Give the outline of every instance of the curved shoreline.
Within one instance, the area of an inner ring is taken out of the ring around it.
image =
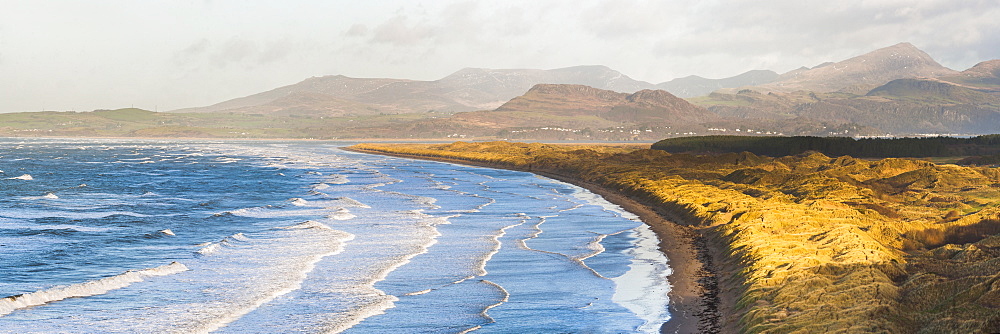
[[[724,300],[735,300],[735,296],[722,296],[728,289],[720,289],[717,282],[718,267],[713,264],[720,255],[708,246],[702,233],[694,228],[676,223],[680,220],[668,212],[657,210],[656,206],[639,199],[633,198],[602,185],[555,173],[505,165],[441,157],[400,154],[341,147],[340,149],[353,152],[459,164],[466,165],[528,172],[582,187],[636,215],[655,232],[659,239],[659,248],[666,256],[673,273],[668,277],[672,287],[669,293],[671,319],[661,326],[660,333],[709,333],[722,331],[720,321],[722,317],[720,298]]]

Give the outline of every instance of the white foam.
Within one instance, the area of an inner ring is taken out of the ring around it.
[[[480,259],[480,262],[477,267],[476,276],[484,276],[488,274],[486,267],[487,263],[501,250],[502,246],[500,239],[506,235],[508,229],[526,224],[528,217],[522,214],[523,218],[520,223],[506,226],[500,229],[498,233],[492,236],[494,246],[487,255]]]
[[[348,209],[344,208],[341,208],[336,211],[326,216],[327,218],[337,220],[348,220],[356,217],[356,215],[352,214]]]
[[[295,225],[287,226],[278,228],[282,229],[320,229],[333,230],[328,226],[319,222],[309,220]]]
[[[160,231],[158,232],[164,235],[171,236],[176,236],[176,235],[172,230],[168,229],[165,229]]]
[[[327,208],[331,209],[338,208],[356,207],[361,208],[370,208],[370,206],[348,197],[338,197],[327,200],[307,200],[300,198],[292,198],[288,200],[291,205],[302,207],[312,207]]]
[[[672,274],[672,270],[667,264],[668,260],[658,247],[659,241],[655,233],[645,224],[632,231],[637,239],[636,247],[628,251],[632,258],[629,270],[623,275],[612,279],[616,286],[612,301],[627,309],[645,322],[638,330],[648,333],[658,333],[661,325],[671,318],[668,309],[669,298],[668,294],[672,287],[666,277]]]
[[[82,226],[78,225],[62,224],[48,225],[50,224],[21,224],[16,222],[16,220],[7,221],[4,219],[0,218],[0,222],[5,223],[0,225],[0,229],[18,229],[41,230],[71,230],[81,232],[105,232],[111,230],[108,228]]]
[[[411,296],[422,295],[430,292],[434,290],[432,289],[427,289],[425,290],[417,291],[404,294],[404,296]]]
[[[72,285],[56,287],[26,294],[13,296],[0,299],[0,317],[19,309],[42,305],[69,298],[94,296],[106,293],[112,290],[123,288],[137,282],[143,281],[146,277],[164,276],[179,273],[189,269],[182,264],[177,262],[171,264],[153,268],[135,271],[128,271],[122,274],[97,280]]]
[[[324,236],[329,236],[327,240],[337,243],[329,251],[308,256],[304,261],[298,264],[291,264],[290,271],[281,276],[291,279],[278,286],[271,286],[272,290],[257,294],[247,296],[255,299],[235,302],[230,304],[237,307],[226,310],[224,314],[219,314],[207,322],[199,325],[195,328],[184,329],[186,332],[207,333],[220,329],[279,297],[299,289],[309,274],[315,269],[316,263],[326,257],[338,254],[343,251],[345,243],[354,239],[354,235],[346,232],[333,230],[323,224],[312,221],[307,221],[302,223],[282,228],[288,230],[321,229],[325,232]],[[238,234],[232,237],[242,236]],[[289,265],[280,265],[284,267]]]
[[[134,212],[120,211],[101,212],[97,211],[89,212],[65,211],[47,210],[22,209],[17,210],[0,211],[0,216],[9,218],[26,219],[33,219],[54,217],[74,219],[92,219],[103,218],[115,215],[122,215],[138,217],[149,217],[145,215]]]
[[[396,296],[386,294],[384,291],[374,288],[376,284],[386,279],[390,273],[407,264],[416,256],[427,253],[430,247],[437,243],[437,238],[443,235],[434,226],[440,223],[435,223],[435,217],[418,212],[415,213],[421,216],[423,223],[419,226],[427,232],[426,234],[414,236],[426,238],[424,244],[417,244],[418,250],[414,252],[403,255],[395,262],[390,263],[386,266],[379,268],[380,271],[370,277],[363,285],[359,286],[364,293],[371,297],[378,297],[378,301],[370,304],[361,312],[353,314],[349,317],[340,321],[330,328],[326,332],[334,333],[341,332],[355,326],[363,321],[363,320],[373,316],[383,314],[389,309],[395,307],[395,302],[399,300]],[[448,217],[438,217],[447,220]]]
[[[574,190],[573,196],[577,198],[588,202],[588,204],[592,204],[600,206],[606,211],[615,213],[623,218],[636,221],[640,221],[639,217],[632,213],[625,210],[619,206],[608,201],[601,196],[585,190],[577,186],[573,186]]]
[[[347,197],[339,197],[334,199],[340,207],[352,207],[367,208],[371,207],[351,198]],[[326,205],[329,206],[331,205]]]
[[[509,301],[510,293],[504,288],[498,284],[484,279],[480,281],[497,289],[503,294],[503,297],[496,303],[487,306],[481,311],[480,316],[487,319],[487,324],[496,323],[495,319],[491,317],[488,313],[488,311]],[[476,325],[458,333],[464,334],[476,331],[482,328],[483,325]]]
[[[195,252],[202,255],[207,255],[215,253],[221,248],[221,244],[219,243],[210,243],[205,246],[199,249],[199,250]]]
[[[13,177],[7,179],[25,180],[33,180],[33,178],[31,175],[27,174],[22,174],[21,176]]]
[[[342,175],[332,175],[326,179],[326,183],[339,184],[345,184],[350,182],[348,178],[346,176]]]
[[[59,197],[53,193],[50,192],[43,196],[42,197],[42,198],[49,199],[59,199]]]
[[[587,254],[581,255],[575,259],[582,261],[590,258],[604,252],[606,250],[601,242],[609,235],[606,234],[599,234],[595,236],[587,246],[587,249],[591,250],[591,252]]]
[[[258,218],[279,218],[301,216],[321,216],[329,214],[331,210],[323,208],[293,210],[285,209],[279,209],[268,207],[256,207],[254,208],[245,208],[227,212],[225,212],[230,214],[243,217]],[[215,215],[223,215],[223,213]]]
[[[195,252],[202,255],[208,255],[213,254],[221,250],[225,246],[233,246],[233,241],[245,242],[251,240],[242,233],[237,233],[235,234],[224,238],[218,242],[210,242],[198,245],[198,246],[202,248]]]

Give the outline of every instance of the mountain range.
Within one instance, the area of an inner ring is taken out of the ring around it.
[[[803,90],[807,91],[824,92],[842,91],[861,94],[892,80],[904,78],[952,76],[958,73],[939,64],[926,53],[909,43],[900,43],[895,45],[883,48],[838,62],[828,62],[812,68],[802,68],[782,74],[772,82],[756,86],[758,90],[790,92]]]
[[[986,61],[962,72],[947,69],[910,43],[901,43],[841,61],[772,76],[765,72],[749,72],[731,81],[763,83],[738,86],[733,83],[724,83],[732,88],[719,89],[705,96],[687,99],[689,103],[676,103],[680,99],[664,90],[643,90],[631,95],[598,88],[574,85],[540,85],[492,110],[459,113],[431,121],[416,121],[402,133],[415,137],[439,137],[443,135],[470,137],[492,136],[515,139],[611,140],[660,138],[695,134],[734,134],[848,136],[994,133],[1000,126],[1000,60]],[[705,81],[688,77],[687,82]]]
[[[959,72],[941,66],[922,51],[907,43],[902,43],[859,56],[811,69],[788,72],[775,82],[737,90],[721,90],[691,101],[722,117],[757,126],[777,126],[791,122],[802,123],[854,124],[856,132],[831,132],[827,135],[946,134],[972,134],[995,133],[1000,126],[1000,60],[984,61],[967,70]]]
[[[943,67],[923,51],[908,43],[901,43],[843,60],[779,74],[764,70],[751,71],[729,78],[713,79],[691,76],[656,84],[640,81],[604,66],[579,66],[551,70],[466,68],[438,80],[425,81],[385,78],[352,78],[340,75],[308,78],[302,82],[208,106],[159,113],[137,110],[123,110],[95,113],[20,113],[0,115],[0,135],[176,136],[270,138],[413,138],[418,139],[473,138],[560,140],[651,140],[698,134],[734,134],[844,136],[995,133],[1000,126],[1000,60],[985,61],[961,72]]]
[[[438,80],[431,81],[379,78],[352,78],[340,75],[310,78],[298,83],[204,107],[181,109],[173,112],[223,112],[253,114],[349,116],[380,114],[394,114],[435,111],[449,113],[493,109],[524,93],[537,84],[573,84],[620,92],[631,93],[646,89],[663,89],[684,97],[704,95],[718,89],[765,83],[778,77],[773,71],[755,70],[731,78],[709,79],[693,76],[673,80],[657,85],[635,79],[604,66],[577,66],[550,70],[524,69],[496,69],[466,68]]]

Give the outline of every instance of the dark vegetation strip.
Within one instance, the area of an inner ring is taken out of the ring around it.
[[[817,151],[829,156],[846,156],[869,158],[906,157],[940,157],[989,155],[1000,153],[1000,133],[969,138],[940,137],[920,138],[869,138],[797,136],[791,137],[765,136],[697,136],[666,139],[653,144],[652,148],[673,153],[693,152],[698,153],[729,153],[750,152],[755,154],[775,157],[795,155],[810,151]]]

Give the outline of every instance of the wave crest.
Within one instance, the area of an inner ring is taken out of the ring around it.
[[[170,264],[145,270],[129,271],[119,275],[67,286],[60,286],[30,293],[12,296],[0,299],[0,317],[19,309],[37,306],[69,298],[93,296],[103,294],[109,291],[126,287],[134,283],[142,281],[147,277],[164,276],[179,273],[189,269],[182,264],[174,261]]]

